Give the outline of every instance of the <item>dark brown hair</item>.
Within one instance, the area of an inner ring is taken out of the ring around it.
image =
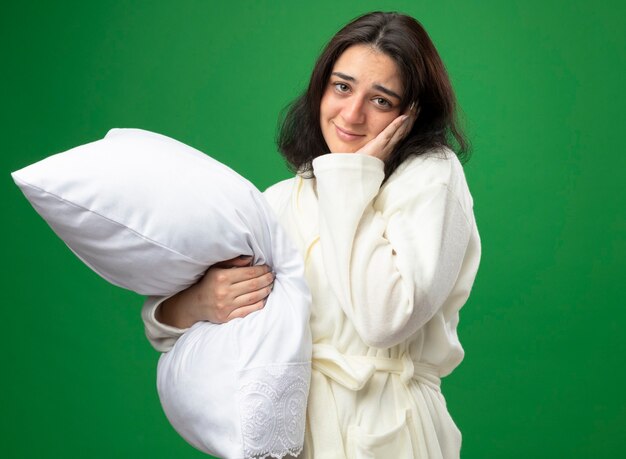
[[[444,146],[453,150],[463,162],[469,155],[469,145],[457,122],[456,99],[446,70],[431,40],[421,24],[412,17],[397,13],[372,12],[359,17],[342,28],[328,43],[319,57],[313,70],[307,90],[287,107],[280,119],[277,140],[278,148],[294,172],[311,172],[313,158],[330,152],[321,132],[320,121],[320,103],[335,63],[344,51],[352,45],[365,44],[387,55],[394,60],[400,72],[403,83],[404,93],[400,111],[404,111],[412,102],[416,102],[420,110],[411,131],[396,147],[385,164],[386,178],[409,156],[422,154],[430,150]]]

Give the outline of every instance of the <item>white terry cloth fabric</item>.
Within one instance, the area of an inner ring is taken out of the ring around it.
[[[383,185],[383,163],[376,158],[353,154],[329,154],[316,158],[313,163],[315,178],[307,179],[299,176],[276,184],[264,193],[279,220],[305,258],[305,274],[312,293],[311,329],[313,338],[313,370],[307,410],[307,427],[303,457],[309,459],[374,458],[459,458],[462,436],[450,415],[440,388],[440,379],[453,371],[465,356],[457,334],[459,311],[468,298],[480,261],[480,241],[473,213],[473,204],[460,163],[450,150],[442,150],[411,158],[404,162]],[[148,336],[154,346],[164,350],[169,348],[182,331],[158,324],[153,315],[155,303],[146,303],[143,314]]]
[[[145,295],[171,295],[194,283],[212,264],[241,255],[253,255],[254,264],[269,264],[276,274],[274,288],[262,310],[223,325],[198,323],[158,362],[157,387],[165,413],[176,430],[193,445],[204,452],[226,458],[278,458],[299,453],[303,443],[306,405],[310,376],[311,340],[309,327],[310,295],[304,277],[302,258],[281,227],[261,194],[253,185],[230,169],[199,151],[166,136],[137,129],[113,129],[102,139],[50,157],[14,173],[13,177],[34,207],[75,254],[109,282]]]

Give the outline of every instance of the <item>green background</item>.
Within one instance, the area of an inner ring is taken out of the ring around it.
[[[624,140],[625,3],[580,1],[362,1],[358,2],[118,1],[11,2],[4,5],[0,19],[2,149],[1,170],[3,261],[0,456],[14,458],[204,457],[176,435],[161,410],[155,388],[156,354],[145,339],[140,318],[141,297],[107,284],[75,258],[26,201],[8,174],[44,157],[102,137],[111,127],[137,127],[164,133],[215,156],[263,188],[290,175],[276,151],[274,137],[278,112],[304,88],[315,59],[325,42],[349,19],[369,10],[399,10],[417,17],[430,33],[451,74],[475,154],[466,167],[483,244],[483,258],[473,293],[462,312],[459,333],[467,353],[464,363],[442,383],[450,411],[464,434],[463,458],[555,458],[626,457],[625,346],[622,330],[626,318],[623,288],[626,255],[623,176],[626,169]]]

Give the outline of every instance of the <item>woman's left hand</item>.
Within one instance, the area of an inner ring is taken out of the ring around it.
[[[416,118],[417,114],[414,109],[410,109],[395,119],[373,139],[357,151],[355,153],[376,157],[384,161],[387,159],[396,146],[410,131]]]

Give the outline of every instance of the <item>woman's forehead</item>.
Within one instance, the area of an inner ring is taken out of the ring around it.
[[[399,93],[403,91],[403,84],[400,72],[394,60],[384,53],[371,46],[360,44],[349,47],[341,54],[333,66],[332,72],[341,74],[350,77],[352,81],[359,85],[363,84],[367,86],[381,85]]]

